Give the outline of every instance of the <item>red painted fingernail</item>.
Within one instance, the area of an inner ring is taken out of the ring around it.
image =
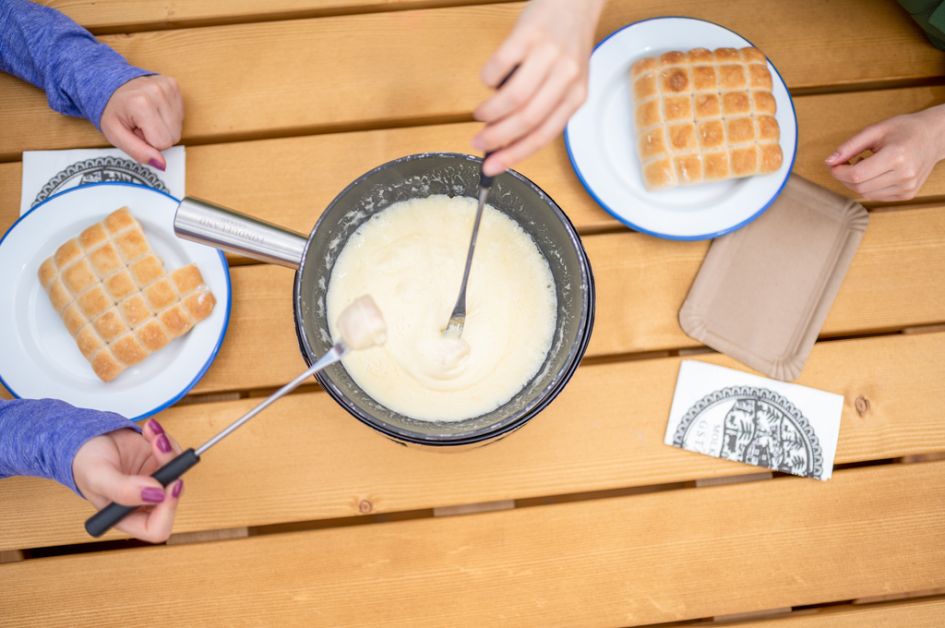
[[[162,163],[155,159],[151,159],[148,163],[153,167],[159,170],[164,171],[166,170],[166,165]]]
[[[183,484],[183,480],[178,480],[174,485],[172,489],[172,494],[171,492],[173,498],[178,498],[182,492]]]
[[[157,420],[153,419],[149,420],[149,425],[153,433],[157,435],[160,435],[165,433],[163,428]]]
[[[159,450],[163,453],[171,453],[171,446],[169,440],[165,434],[161,434],[157,440],[157,445]]]
[[[146,487],[141,490],[141,499],[146,502],[151,503],[160,503],[164,501],[165,497],[164,491],[158,488],[152,487]]]

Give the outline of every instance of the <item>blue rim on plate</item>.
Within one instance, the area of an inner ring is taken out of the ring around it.
[[[680,241],[696,241],[716,238],[744,227],[762,215],[780,195],[790,178],[795,163],[798,146],[798,130],[796,110],[789,89],[788,98],[791,105],[791,112],[795,122],[794,136],[795,134],[794,148],[786,176],[772,197],[761,206],[753,215],[731,227],[715,232],[698,235],[682,236],[662,233],[643,228],[621,216],[604,202],[587,182],[575,160],[567,126],[564,131],[564,142],[571,166],[582,185],[595,202],[614,218],[626,226],[639,232],[664,239]],[[648,18],[627,24],[612,32],[594,46],[592,55],[611,38],[627,29],[646,22],[673,19],[683,19],[707,23],[725,30],[742,39],[750,45],[757,48],[751,41],[738,33],[720,24],[708,20],[685,16],[676,15]],[[766,60],[774,70],[783,85],[787,85],[774,63],[765,55]]]
[[[217,251],[222,263],[227,289],[227,302],[223,325],[220,335],[210,355],[194,378],[178,393],[152,410],[134,417],[126,417],[133,421],[140,421],[164,410],[173,405],[187,394],[203,377],[218,354],[228,329],[232,304],[232,286],[228,263],[222,251]],[[77,186],[55,193],[34,206],[16,220],[0,239],[0,248],[21,221],[52,200],[76,190],[102,186],[123,186],[146,190],[159,194],[168,198],[179,204],[181,200],[172,195],[148,186],[124,182],[97,182]],[[3,378],[0,373],[0,383],[17,399],[22,398]]]

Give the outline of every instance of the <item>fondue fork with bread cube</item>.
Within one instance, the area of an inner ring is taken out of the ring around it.
[[[112,381],[128,367],[139,362],[189,331],[212,312],[215,302],[198,268],[191,263],[168,274],[161,259],[154,253],[140,225],[127,208],[120,208],[64,244],[39,267],[39,280],[83,355],[90,363],[95,374],[104,381]]]

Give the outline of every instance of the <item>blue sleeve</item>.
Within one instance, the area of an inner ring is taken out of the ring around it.
[[[86,118],[98,128],[106,104],[114,91],[129,80],[152,73],[128,64],[123,57],[106,45],[99,42],[87,31],[63,14],[27,0],[0,0],[0,71],[14,75],[44,90],[51,108],[61,113]]]
[[[0,478],[18,475],[35,476],[55,480],[81,495],[73,478],[72,463],[79,448],[89,439],[118,429],[129,428],[141,432],[139,428],[131,421],[115,413],[76,408],[64,402],[50,399],[37,400],[0,400]]]

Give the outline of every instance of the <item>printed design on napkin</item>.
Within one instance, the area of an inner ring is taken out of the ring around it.
[[[770,389],[750,386],[733,386],[718,390],[704,397],[688,409],[677,428],[672,445],[711,455],[798,475],[820,477],[823,473],[823,455],[819,440],[810,422],[790,400]]]
[[[176,198],[183,198],[186,194],[185,185],[186,151],[184,146],[175,146],[162,151],[167,170],[162,171],[146,164],[138,164],[127,154],[116,148],[76,149],[40,151],[24,151],[22,155],[22,174],[20,200],[20,214],[23,215],[40,203],[47,201],[53,196],[83,185],[107,184],[124,185],[128,184],[149,187]]]
[[[805,386],[773,380],[742,371],[693,360],[683,360],[680,365],[664,438],[665,444],[706,455],[800,476],[826,480],[832,475],[844,402],[843,396]]]
[[[31,204],[32,207],[45,200],[54,194],[68,188],[90,183],[109,182],[120,182],[144,185],[155,188],[170,195],[169,190],[162,180],[150,169],[128,158],[106,156],[92,158],[73,163],[58,172],[45,183]]]

